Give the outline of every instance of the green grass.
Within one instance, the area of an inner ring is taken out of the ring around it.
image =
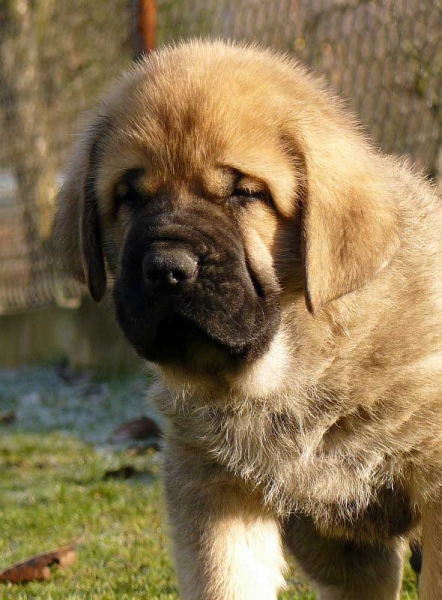
[[[83,381],[73,386],[62,385],[49,368],[0,373],[0,411],[15,409],[19,418],[13,426],[0,426],[0,569],[27,556],[62,545],[83,536],[76,564],[63,570],[54,569],[50,581],[22,585],[0,584],[0,600],[125,600],[140,599],[177,600],[178,596],[170,555],[161,494],[161,454],[153,451],[141,452],[127,448],[113,449],[105,443],[110,432],[124,420],[148,411],[143,403],[143,385],[139,378],[129,378],[112,381]],[[289,580],[289,588],[280,595],[280,600],[310,600],[314,598],[306,582],[293,571]],[[137,476],[128,480],[105,478],[105,472],[127,465],[137,468]],[[414,576],[407,570],[402,600],[417,600]]]

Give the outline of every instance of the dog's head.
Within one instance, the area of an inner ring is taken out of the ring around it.
[[[161,364],[174,363],[189,368],[213,362],[224,365],[250,361],[264,354],[278,331],[281,315],[289,303],[305,296],[310,318],[329,302],[365,286],[388,264],[399,243],[394,202],[377,157],[336,102],[300,67],[269,52],[240,46],[195,42],[152,54],[121,79],[103,102],[81,139],[61,190],[53,237],[69,270],[87,285],[94,300],[102,299],[109,276],[114,280],[113,292],[118,321],[130,342],[143,357]]]

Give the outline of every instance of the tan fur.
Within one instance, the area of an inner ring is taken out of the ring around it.
[[[104,235],[108,277],[119,270],[119,257],[127,229],[127,217],[114,219],[113,189],[125,169],[146,168],[142,184],[146,196],[165,191],[182,207],[202,196],[208,202],[222,202],[232,184],[224,167],[231,167],[246,174],[242,185],[271,192],[274,208],[254,203],[244,209],[239,232],[254,268],[261,273],[274,273],[281,286],[282,323],[266,355],[237,369],[220,368],[223,359],[216,355],[202,357],[198,376],[170,366],[157,368],[162,382],[155,400],[168,419],[166,485],[182,597],[188,600],[246,600],[275,598],[284,564],[280,551],[281,535],[290,537],[291,515],[311,526],[302,543],[309,575],[317,582],[321,599],[395,600],[402,571],[403,540],[418,526],[423,513],[424,557],[421,597],[425,600],[442,598],[442,327],[442,210],[433,188],[403,163],[374,151],[340,103],[298,65],[269,51],[220,43],[192,42],[155,53],[122,78],[101,105],[95,120],[102,133],[104,117],[106,130],[95,165],[88,165],[88,154],[94,135],[94,124],[81,142],[60,195],[54,236],[70,270],[82,280],[80,238],[82,196],[87,170],[93,168]],[[377,576],[368,582],[361,571],[350,571],[335,551],[343,539],[367,549],[367,571]],[[325,575],[309,551],[324,543],[333,559]],[[388,569],[380,566],[375,553],[385,553]]]

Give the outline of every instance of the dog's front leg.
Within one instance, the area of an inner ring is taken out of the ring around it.
[[[442,501],[438,502],[434,502],[424,507],[422,511],[423,531],[422,568],[419,580],[420,600],[442,600]]]
[[[169,517],[172,529],[175,558],[181,598],[185,600],[276,600],[277,592],[283,585],[283,572],[285,564],[282,551],[280,531],[277,519],[264,510],[257,499],[240,489],[237,483],[216,467],[203,462],[198,453],[182,446],[169,444],[166,461],[166,495]]]

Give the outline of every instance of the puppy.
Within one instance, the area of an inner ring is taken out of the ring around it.
[[[399,598],[406,540],[423,534],[422,600],[442,599],[442,209],[432,187],[405,165],[374,150],[339,101],[293,60],[257,48],[216,42],[190,42],[151,54],[120,79],[103,101],[80,140],[59,195],[53,238],[68,270],[87,285],[93,299],[100,301],[111,279],[116,316],[128,340],[142,357],[154,364],[161,380],[154,398],[167,418],[165,484],[181,597],[187,600],[274,600],[285,579],[284,547],[290,550],[316,587],[321,600],[391,600]]]

